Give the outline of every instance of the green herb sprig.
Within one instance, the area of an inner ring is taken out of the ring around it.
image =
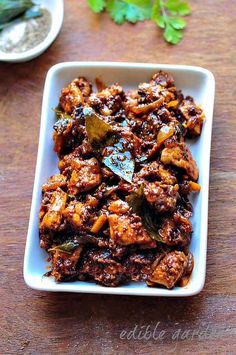
[[[183,31],[188,23],[182,18],[192,13],[188,2],[180,0],[87,0],[90,7],[96,14],[105,10],[109,13],[110,17],[118,24],[122,24],[127,21],[133,23],[146,20],[153,20],[159,28],[163,29],[163,36],[166,41],[171,44],[176,44],[180,42],[183,36]]]

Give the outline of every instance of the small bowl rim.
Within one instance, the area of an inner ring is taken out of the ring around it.
[[[52,25],[49,32],[44,40],[34,47],[24,52],[18,53],[7,53],[0,50],[0,63],[1,61],[10,62],[22,62],[33,59],[41,54],[54,42],[60,31],[62,27],[64,16],[64,0],[54,0],[54,6],[58,7],[60,10],[58,11],[59,15],[57,18],[57,21],[53,22],[52,20]],[[54,14],[48,8],[45,4],[45,3],[41,4],[47,8],[53,18]]]

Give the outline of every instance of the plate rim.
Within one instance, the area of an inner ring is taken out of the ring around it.
[[[31,288],[36,290],[58,292],[69,292],[101,294],[126,295],[147,296],[180,297],[186,297],[196,295],[203,289],[205,282],[206,269],[208,218],[209,175],[210,171],[211,143],[215,90],[215,78],[210,70],[197,66],[168,64],[148,63],[116,62],[98,61],[74,61],[72,62],[64,62],[53,65],[47,72],[43,93],[40,127],[36,165],[30,214],[25,250],[23,272],[25,283]],[[204,190],[202,193],[202,204],[204,204],[204,209],[201,209],[201,221],[205,221],[201,225],[201,231],[206,237],[201,246],[200,252],[203,259],[200,265],[198,279],[198,283],[194,286],[168,290],[160,288],[126,288],[123,286],[112,288],[96,285],[92,288],[88,289],[77,284],[70,285],[66,283],[57,284],[57,283],[46,286],[43,284],[35,283],[29,271],[28,266],[31,258],[30,251],[31,237],[35,212],[37,205],[37,201],[36,197],[39,186],[39,180],[42,167],[43,151],[47,113],[48,107],[48,97],[50,93],[51,85],[54,75],[62,69],[71,68],[81,68],[79,67],[112,68],[138,69],[169,70],[203,73],[207,78],[207,83],[211,89],[208,98],[209,105],[208,114],[208,120],[210,120],[210,124],[206,150],[207,150],[207,156],[204,160],[206,168]]]

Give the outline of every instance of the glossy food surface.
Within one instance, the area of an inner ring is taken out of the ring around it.
[[[197,181],[199,173],[196,163],[186,142],[186,137],[195,138],[200,135],[205,116],[202,110],[190,96],[184,96],[176,86],[172,75],[163,71],[157,71],[148,82],[139,83],[136,89],[126,91],[117,83],[108,86],[97,80],[97,90],[93,90],[91,83],[85,77],[78,77],[61,90],[58,107],[56,109],[57,120],[54,126],[54,148],[59,158],[58,166],[61,173],[51,176],[42,188],[42,202],[39,216],[40,246],[50,254],[51,270],[47,275],[52,275],[57,282],[81,280],[93,280],[102,285],[113,287],[133,281],[145,281],[148,286],[164,286],[170,290],[177,284],[186,286],[194,265],[194,259],[188,248],[192,234],[192,206],[188,198],[188,194],[201,191]]]

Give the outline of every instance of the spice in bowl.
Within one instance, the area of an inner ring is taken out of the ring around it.
[[[17,1],[3,1],[0,5],[0,51],[8,53],[21,53],[33,48],[42,42],[47,36],[50,30],[52,21],[50,12],[47,9],[36,6],[31,0],[19,0]],[[12,7],[14,2],[15,8]]]

